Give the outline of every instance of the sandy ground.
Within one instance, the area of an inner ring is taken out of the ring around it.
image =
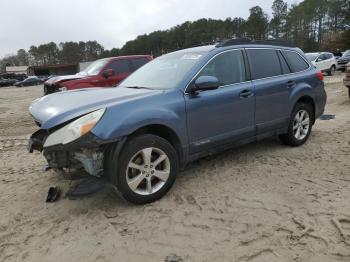
[[[341,75],[326,78],[326,89],[329,96],[326,113],[337,115],[335,120],[317,122],[308,143],[298,149],[284,146],[275,138],[241,147],[216,156],[203,159],[192,164],[180,175],[172,190],[158,202],[143,206],[135,206],[121,200],[110,190],[103,191],[89,198],[74,201],[62,198],[57,203],[44,203],[49,186],[59,186],[66,190],[72,182],[63,179],[52,171],[44,172],[42,168],[45,163],[40,153],[28,154],[26,150],[26,137],[37,129],[27,111],[30,102],[41,95],[43,87],[13,88],[0,88],[0,261],[219,261],[309,261],[350,261],[350,109],[350,104],[341,81]]]

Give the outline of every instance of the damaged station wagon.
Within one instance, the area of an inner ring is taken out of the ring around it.
[[[148,63],[132,74],[116,88],[108,89],[91,88],[57,93],[35,100],[30,107],[30,113],[41,128],[31,136],[28,149],[42,151],[50,167],[63,170],[85,169],[87,173],[110,182],[123,198],[131,202],[139,204],[151,202],[161,198],[172,186],[179,170],[183,169],[189,162],[204,156],[239,145],[255,141],[272,136],[279,136],[283,143],[292,146],[299,146],[305,143],[317,118],[323,113],[326,100],[322,73],[310,64],[300,49],[278,41],[252,42],[241,40],[227,40],[216,45],[204,46],[178,51],[164,55]]]

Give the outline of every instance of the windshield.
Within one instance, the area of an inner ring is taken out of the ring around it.
[[[140,87],[154,89],[170,89],[175,87],[194,66],[200,59],[205,52],[177,52],[164,55],[148,63],[129,76],[126,80],[122,82],[120,86],[127,87]]]
[[[87,68],[77,74],[88,75],[98,75],[103,67],[105,66],[108,61],[108,59],[102,59],[98,60],[89,65]]]
[[[305,54],[306,56],[309,60],[310,61],[315,61],[319,55],[320,54]]]
[[[343,57],[347,57],[350,56],[350,50],[348,50],[344,52]]]

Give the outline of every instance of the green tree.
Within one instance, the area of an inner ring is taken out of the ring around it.
[[[249,37],[254,40],[258,40],[265,39],[267,35],[268,23],[268,18],[267,14],[263,12],[262,8],[259,6],[255,6],[250,9],[250,14],[247,21],[246,26],[246,30],[248,34]]]
[[[23,49],[19,49],[17,52],[17,61],[19,66],[25,66],[29,65],[29,56],[27,52]]]
[[[60,49],[59,56],[59,61],[62,63],[77,63],[84,60],[84,59],[81,55],[79,44],[80,43],[72,42],[61,42],[59,45]]]
[[[288,12],[287,7],[288,9],[288,5],[282,0],[276,0],[273,2],[272,9],[272,14],[273,16],[270,22],[270,27],[272,32],[272,36],[276,38],[281,38],[284,36],[285,32],[285,25]]]

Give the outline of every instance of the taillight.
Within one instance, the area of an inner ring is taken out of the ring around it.
[[[317,71],[316,73],[316,77],[321,81],[325,80],[324,79],[324,76],[322,72],[321,71]]]

